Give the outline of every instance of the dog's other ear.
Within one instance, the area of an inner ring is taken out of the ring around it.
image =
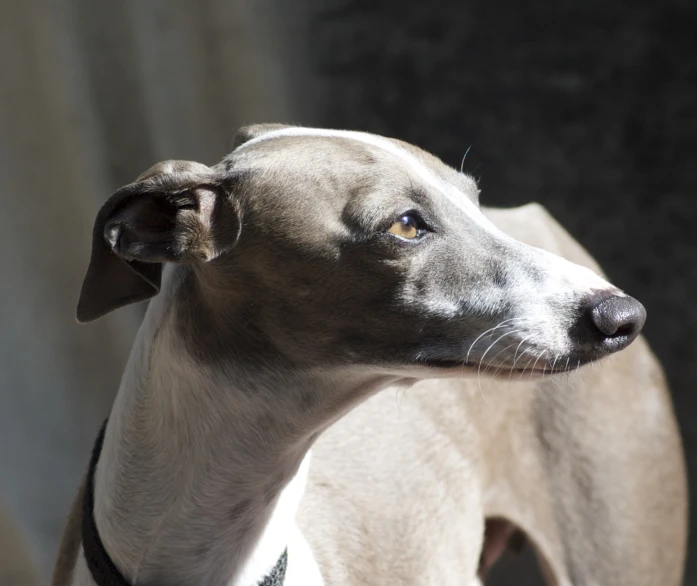
[[[256,124],[242,127],[238,130],[233,139],[233,149],[240,146],[248,141],[273,131],[293,127],[289,125],[273,123],[267,123],[263,124]]]
[[[156,165],[143,174],[133,183],[122,188],[109,198],[98,213],[93,230],[91,258],[82,287],[77,308],[77,320],[82,323],[92,321],[122,306],[150,298],[159,292],[163,262],[208,262],[235,244],[239,236],[240,223],[239,212],[232,198],[226,197],[229,187],[217,172],[202,164],[183,161],[167,161]]]

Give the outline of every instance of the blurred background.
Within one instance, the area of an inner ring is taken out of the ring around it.
[[[16,523],[46,584],[67,510],[84,470],[96,431],[111,404],[143,307],[131,307],[86,327],[74,323],[74,307],[89,253],[92,221],[103,199],[158,160],[177,157],[213,164],[229,150],[235,129],[246,123],[270,121],[367,130],[411,141],[458,167],[468,148],[464,169],[480,180],[484,205],[510,206],[538,200],[599,260],[613,282],[644,302],[650,314],[645,331],[670,380],[692,481],[697,473],[697,37],[697,3],[692,0],[435,1],[372,0],[50,0],[0,0],[0,295],[0,524]],[[529,556],[505,558],[490,583],[541,584]],[[11,565],[20,559],[12,553],[0,568],[0,586],[29,584]],[[685,584],[697,584],[696,555],[689,558]]]

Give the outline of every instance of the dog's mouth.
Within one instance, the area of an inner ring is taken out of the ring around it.
[[[539,360],[537,364],[511,365],[502,364],[498,365],[489,363],[483,364],[471,362],[464,360],[440,359],[433,358],[421,360],[417,364],[442,371],[446,370],[474,372],[482,375],[508,378],[512,375],[546,376],[571,372],[582,365],[582,361],[574,361],[569,367],[569,361],[555,361],[560,363],[550,364]]]

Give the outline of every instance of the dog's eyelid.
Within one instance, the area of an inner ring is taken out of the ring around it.
[[[421,214],[416,210],[407,209],[407,210],[395,212],[384,218],[377,226],[377,232],[387,232],[390,227],[397,223],[401,222],[402,219],[407,216],[412,216],[417,222],[420,228],[425,224]]]
[[[419,228],[427,232],[437,232],[435,224],[431,219],[430,215],[424,211],[418,208],[412,208],[399,214],[395,220],[397,221],[406,216],[410,216],[414,217],[419,225]]]
[[[393,219],[397,220],[405,216],[411,216],[415,217],[418,221],[423,221],[425,215],[421,209],[417,207],[410,207],[396,212]]]

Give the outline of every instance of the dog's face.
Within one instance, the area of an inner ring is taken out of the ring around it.
[[[159,287],[160,263],[168,261],[186,264],[186,278],[177,298],[179,319],[194,346],[203,345],[225,354],[227,341],[246,337],[282,358],[310,366],[360,364],[423,376],[480,367],[507,375],[512,369],[546,373],[565,370],[625,347],[637,336],[645,319],[644,308],[591,271],[510,238],[493,226],[479,210],[476,182],[411,145],[369,134],[284,127],[253,127],[242,132],[238,147],[215,168],[191,163],[162,163],[113,196],[101,211],[95,227],[93,256],[78,310],[79,319],[89,320],[125,303],[153,295]]]

